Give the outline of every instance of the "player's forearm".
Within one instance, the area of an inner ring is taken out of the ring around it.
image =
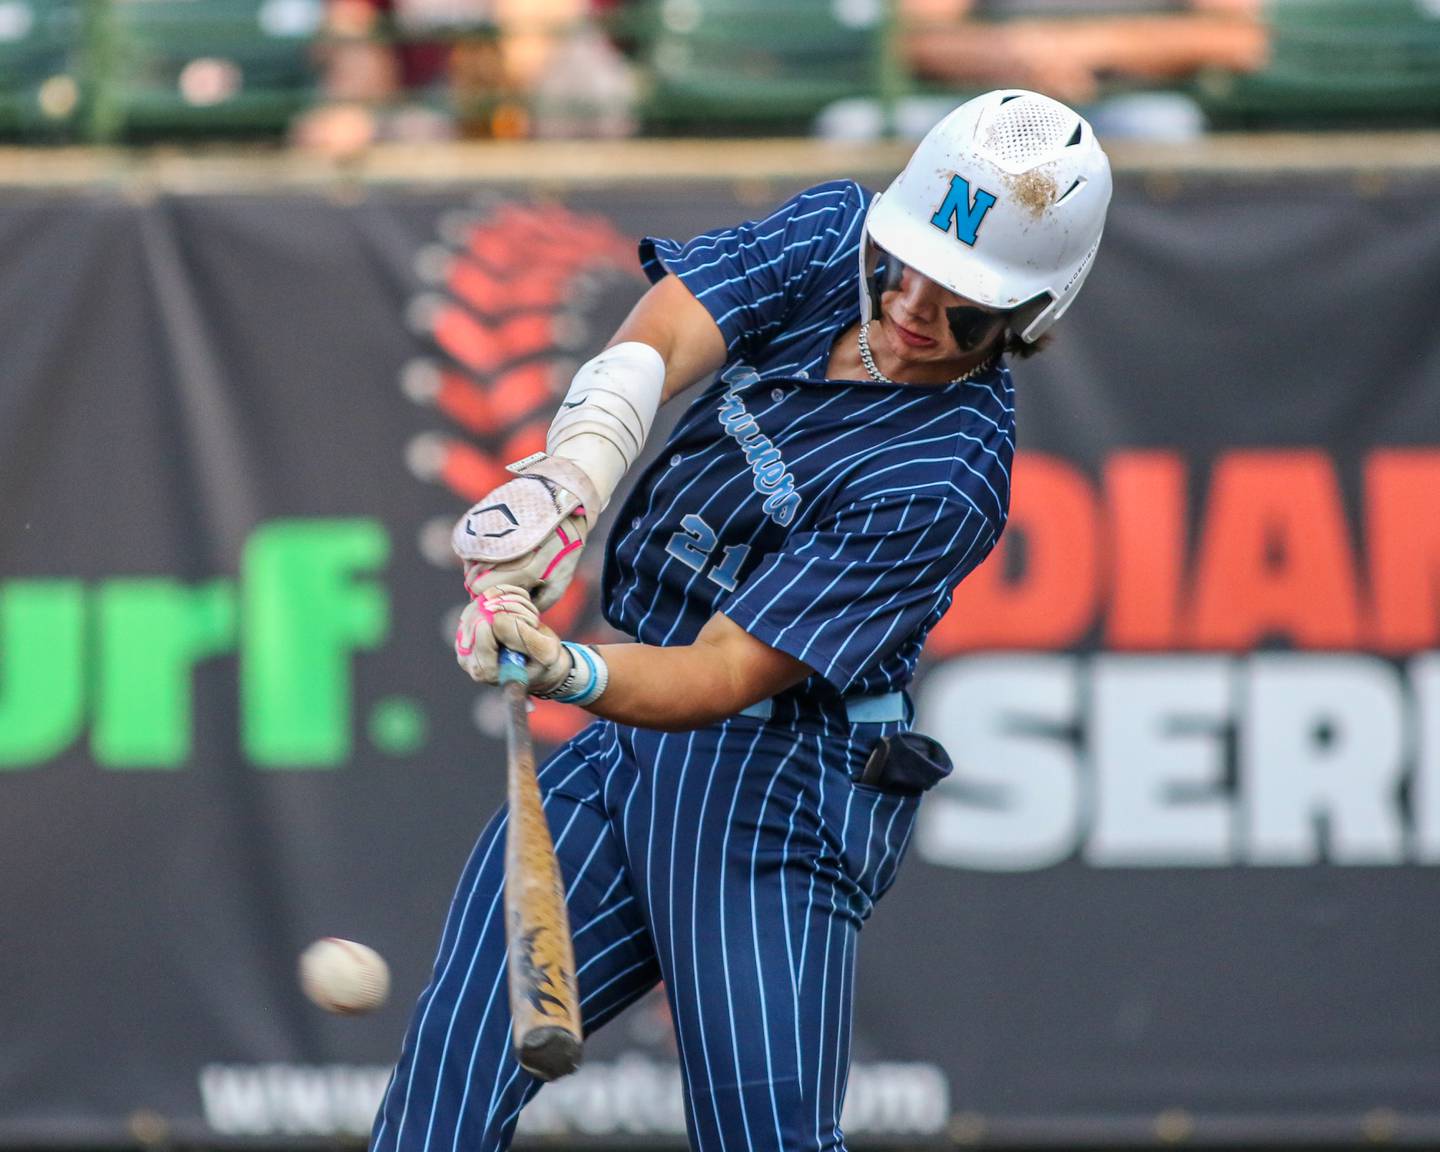
[[[811,666],[755,637],[721,611],[710,617],[692,644],[661,647],[636,643],[593,646],[565,642],[540,620],[539,613],[523,587],[495,586],[484,590],[463,612],[455,640],[458,663],[477,681],[498,683],[498,649],[505,648],[526,658],[531,692],[540,697],[580,705],[596,715],[632,726],[667,731],[684,731],[703,727],[733,715],[752,704],[785,691],[814,674]]]
[[[623,724],[665,731],[684,731],[702,727],[734,714],[769,694],[764,686],[749,686],[738,682],[727,667],[697,645],[667,647],[630,643],[600,646],[598,650],[608,665],[609,683],[602,697],[587,709],[597,715]]]
[[[608,668],[609,682],[601,697],[588,707],[595,714],[624,724],[667,731],[683,731],[702,727],[738,713],[746,707],[792,687],[811,674],[812,669],[795,658],[756,640],[723,614],[716,613],[691,645],[662,647],[640,644],[605,645],[598,649]]]

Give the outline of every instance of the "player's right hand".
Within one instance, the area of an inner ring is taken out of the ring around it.
[[[544,695],[559,687],[571,672],[571,659],[556,633],[541,622],[538,609],[524,589],[514,585],[498,585],[482,591],[462,613],[455,637],[456,662],[477,682],[498,684],[498,652],[503,647],[526,656],[530,691],[537,695]]]
[[[555,526],[537,547],[515,559],[494,563],[484,560],[465,560],[464,565],[464,585],[472,601],[487,590],[502,585],[518,587],[529,593],[537,609],[544,612],[560,599],[572,580],[588,533],[585,516],[573,512]]]

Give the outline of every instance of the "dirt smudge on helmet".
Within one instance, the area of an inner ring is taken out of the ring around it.
[[[1032,170],[1017,175],[1004,177],[1011,196],[1021,207],[1038,219],[1056,200],[1057,185],[1053,175],[1044,171]]]

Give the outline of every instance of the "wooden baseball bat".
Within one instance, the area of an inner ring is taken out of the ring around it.
[[[509,994],[513,1020],[512,1043],[521,1066],[546,1082],[574,1072],[580,1064],[583,1039],[573,947],[564,895],[564,884],[541,803],[528,720],[528,684],[525,656],[502,648],[499,661],[499,678],[507,703],[507,781],[508,821],[505,863],[505,904]]]

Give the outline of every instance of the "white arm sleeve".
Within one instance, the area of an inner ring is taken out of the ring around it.
[[[665,361],[659,352],[648,344],[632,341],[610,347],[580,367],[548,431],[546,454],[575,462],[590,477],[600,495],[602,507],[609,502],[622,477],[640,455],[660,403],[665,376]]]

